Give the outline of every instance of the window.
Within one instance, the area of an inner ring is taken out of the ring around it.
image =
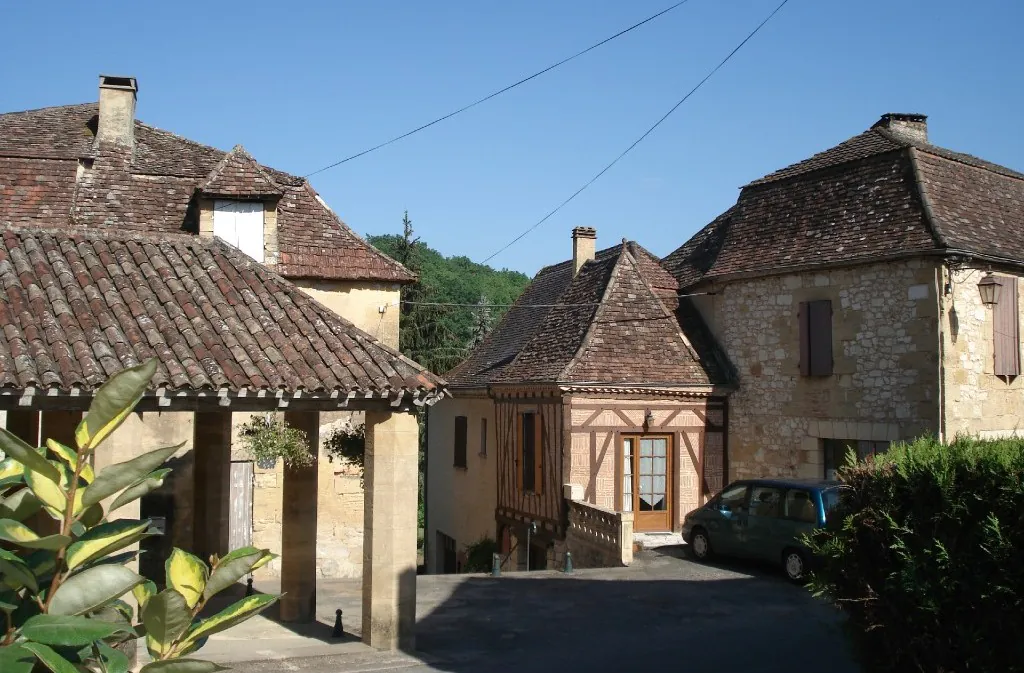
[[[622,502],[621,510],[625,512],[631,512],[633,509],[633,497],[634,453],[633,448],[634,442],[634,438],[623,438],[623,469]]]
[[[824,454],[824,476],[828,479],[835,479],[838,468],[846,464],[847,453],[851,450],[855,452],[858,460],[863,460],[870,456],[888,451],[891,442],[884,441],[852,440],[822,439]]]
[[[719,508],[726,511],[740,511],[745,510],[747,494],[747,485],[738,485],[725,489],[719,498]]]
[[[467,449],[468,427],[467,417],[458,415],[455,420],[454,455],[454,467],[467,468]]]
[[[759,486],[752,486],[750,500],[750,514],[754,516],[778,518],[781,514],[781,489],[775,487]]]
[[[488,423],[487,418],[481,418],[480,429],[480,444],[479,453],[481,457],[486,457],[487,453],[487,433]]]
[[[813,523],[817,521],[816,508],[810,492],[801,490],[791,490],[787,492],[784,505],[784,517],[803,522]]]
[[[1017,278],[1013,277],[996,277],[1001,286],[999,298],[993,309],[993,348],[994,374],[998,376],[1016,376],[1020,374],[1020,351]]]
[[[520,421],[518,437],[519,459],[518,479],[520,491],[526,491],[541,494],[543,486],[542,443],[541,422],[537,413],[524,413],[519,416]]]
[[[800,358],[800,373],[805,376],[827,376],[833,374],[832,333],[832,308],[830,300],[816,300],[818,301],[801,302],[799,306]]]
[[[264,207],[262,202],[254,201],[239,201],[217,200],[214,202],[213,221],[213,232],[215,236],[238,249],[258,262],[264,262]]]

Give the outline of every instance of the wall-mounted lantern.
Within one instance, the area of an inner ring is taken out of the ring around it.
[[[654,417],[653,413],[650,409],[646,409],[644,417],[644,426],[645,430],[649,430],[649,429],[653,423]]]
[[[978,288],[981,298],[982,303],[987,306],[993,306],[998,303],[1001,285],[997,279],[993,275],[990,270],[978,283]]]

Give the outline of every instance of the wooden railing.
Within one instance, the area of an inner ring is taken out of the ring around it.
[[[575,565],[579,567],[611,567],[629,565],[633,557],[633,514],[629,512],[617,512],[573,499],[567,499],[568,513],[568,527],[566,537],[567,548],[572,553]]]

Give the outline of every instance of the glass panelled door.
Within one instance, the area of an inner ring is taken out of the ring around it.
[[[623,469],[622,510],[634,512],[634,528],[638,531],[668,531],[672,530],[671,503],[673,490],[671,460],[671,438],[664,436],[632,436],[623,438]]]

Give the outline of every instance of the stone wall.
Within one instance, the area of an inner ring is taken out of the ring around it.
[[[429,409],[427,426],[428,438],[428,452],[427,519],[425,529],[425,562],[428,573],[440,572],[436,547],[437,531],[455,539],[457,558],[464,558],[466,546],[486,537],[496,541],[495,511],[497,504],[497,453],[494,402],[484,394],[455,391],[455,397],[442,400]],[[454,468],[454,425],[456,416],[467,416],[467,468]],[[481,424],[485,418],[487,423],[486,453],[482,449]]]
[[[716,294],[698,299],[699,307],[739,373],[739,389],[729,397],[729,479],[763,476],[824,477],[822,439],[898,440],[938,432],[938,264],[921,259],[729,282],[713,289]],[[799,367],[799,302],[830,299],[833,307],[833,375],[821,377],[802,377]]]
[[[616,567],[631,565],[633,556],[633,512],[618,512],[569,499],[568,504],[568,525],[564,547],[572,554],[574,566],[581,568]]]
[[[950,440],[959,433],[974,434],[985,437],[1024,436],[1024,377],[1000,377],[993,374],[993,309],[982,304],[977,284],[985,274],[985,270],[974,268],[962,268],[951,272],[946,269],[950,292],[943,297],[943,349],[945,436]],[[1024,303],[1018,307],[1018,318],[1024,317]],[[1024,302],[1018,279],[1018,303]]]

